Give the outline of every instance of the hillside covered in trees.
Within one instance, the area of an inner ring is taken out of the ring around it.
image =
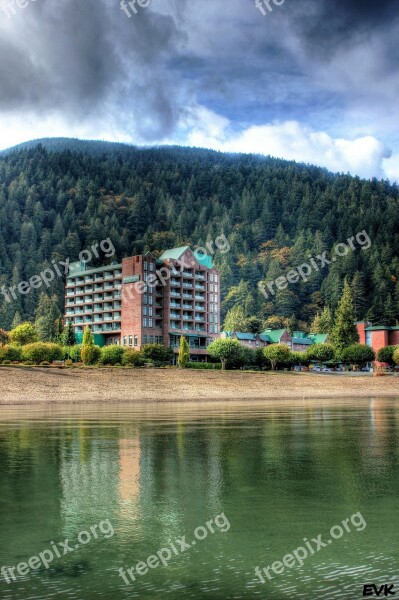
[[[222,302],[223,316],[231,308],[241,306],[245,317],[257,317],[263,321],[273,316],[292,318],[308,324],[326,305],[335,311],[347,277],[352,289],[358,319],[366,318],[382,324],[394,324],[399,317],[399,205],[398,188],[384,181],[365,181],[346,175],[334,175],[323,169],[281,160],[250,155],[232,155],[203,150],[180,148],[139,149],[121,145],[84,143],[72,140],[68,144],[36,145],[0,154],[0,286],[9,287],[38,274],[54,260],[76,260],[80,251],[109,237],[117,250],[116,259],[148,250],[153,251],[186,244],[202,245],[224,233],[232,247],[228,253],[215,256],[222,275]],[[308,281],[301,281],[267,298],[258,291],[258,282],[272,280],[325,251],[330,254],[335,244],[342,242],[365,229],[372,246],[365,252],[358,248],[318,271],[314,271]],[[7,329],[20,320],[34,319],[41,290],[32,291],[9,304],[0,296],[0,327]],[[56,297],[59,309],[63,309],[63,280],[53,281],[47,293]]]

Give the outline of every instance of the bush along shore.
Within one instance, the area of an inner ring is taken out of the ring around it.
[[[227,339],[217,339],[208,346],[208,362],[190,362],[187,340],[182,336],[177,362],[179,368],[222,370],[226,369],[265,370],[307,370],[317,365],[324,365],[326,370],[358,370],[378,359],[386,369],[392,369],[395,364],[399,364],[399,347],[393,346],[381,349],[376,356],[371,347],[359,344],[352,344],[340,350],[327,343],[311,345],[307,352],[292,352],[286,344],[273,344],[264,348],[254,349],[243,347],[237,340]],[[104,366],[132,368],[137,367],[162,367],[173,366],[175,354],[172,349],[160,344],[146,344],[138,351],[133,348],[116,345],[101,347],[95,346],[90,328],[86,328],[81,345],[77,345],[71,332],[64,334],[58,343],[38,341],[36,332],[33,325],[26,323],[19,326],[9,334],[0,334],[0,366],[87,367],[95,367]]]

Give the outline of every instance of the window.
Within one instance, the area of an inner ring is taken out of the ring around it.
[[[131,347],[132,345],[132,336],[129,336],[128,341],[129,346]]]
[[[143,337],[143,345],[147,344],[147,337],[145,334]]]
[[[148,313],[151,318],[153,315],[153,308],[151,305],[148,310],[149,311]]]
[[[155,336],[155,343],[159,344],[163,344],[163,337],[159,336]]]
[[[210,292],[213,292],[214,290],[214,284],[210,284]]]
[[[154,336],[149,336],[150,344],[153,344],[154,342]]]
[[[154,270],[154,263],[151,262],[150,265],[150,271],[153,272]]]
[[[148,304],[148,296],[146,293],[144,296],[144,300],[143,302],[144,304]]]
[[[214,321],[214,315],[212,312],[209,316],[209,319],[212,324]]]
[[[146,328],[147,328],[147,318],[144,317],[143,320],[143,327]]]
[[[215,282],[218,283],[218,276],[219,275],[215,274]]]
[[[153,319],[151,318],[149,318],[148,323],[149,328],[152,328],[153,326]]]
[[[215,284],[215,292],[218,292],[218,284]]]
[[[210,304],[210,312],[213,313],[214,311],[214,304]]]
[[[137,347],[138,345],[138,337],[136,334],[134,337],[134,346]]]
[[[144,306],[143,309],[143,315],[146,316],[147,316],[148,312],[148,310],[147,306]]]
[[[214,315],[215,319],[215,323],[218,323],[218,314],[217,313]]]
[[[213,282],[214,280],[214,276],[211,272],[210,277],[210,281]]]
[[[152,305],[153,305],[153,298],[151,295],[149,298],[149,304]],[[152,294],[152,289],[151,292]]]
[[[144,261],[144,271],[148,271],[148,262],[146,261]]]
[[[123,345],[126,346],[127,346],[127,338],[125,335],[123,338]]]

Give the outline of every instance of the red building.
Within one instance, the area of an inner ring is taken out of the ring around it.
[[[373,326],[369,321],[362,321],[357,323],[356,324],[360,340],[359,343],[371,346],[376,353],[381,348],[392,345],[399,345],[399,326]]]
[[[76,263],[71,265],[66,284],[66,305],[65,318],[67,323],[72,322],[79,340],[86,326],[91,327],[98,345],[119,344],[139,350],[144,345],[150,343],[162,343],[178,352],[180,338],[183,334],[189,341],[191,360],[204,360],[207,354],[206,349],[210,342],[219,337],[220,325],[220,277],[218,269],[214,268],[211,256],[197,253],[187,246],[165,251],[157,260],[151,253],[125,258],[121,262],[94,269],[86,269],[86,263]]]

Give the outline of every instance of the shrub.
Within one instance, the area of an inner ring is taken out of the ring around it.
[[[144,364],[144,359],[141,353],[133,349],[126,349],[123,356],[122,361],[122,365],[127,366],[131,365],[136,367],[143,366]]]
[[[1,362],[3,363],[1,364],[6,365],[11,365],[11,361],[9,360],[5,360]]]
[[[395,364],[399,365],[399,348],[396,350],[395,351],[393,355],[393,360]]]
[[[387,346],[379,349],[377,355],[377,359],[378,361],[383,363],[387,363],[392,366],[395,364],[394,357],[395,352],[399,349],[399,346],[394,346],[390,345],[392,346]]]
[[[34,363],[31,361],[25,361],[24,360],[23,365],[28,366],[33,366]]]
[[[263,349],[264,356],[270,361],[273,370],[276,370],[278,364],[280,365],[289,363],[291,360],[291,352],[289,347],[285,344],[271,344]]]
[[[209,345],[208,350],[209,355],[214,358],[218,360],[222,363],[222,369],[224,370],[228,361],[231,363],[237,361],[239,362],[242,358],[242,351],[243,349],[241,345],[237,340],[229,339],[230,338],[224,339],[220,338],[215,340]]]
[[[375,358],[375,354],[372,348],[366,345],[358,344],[353,344],[347,348],[342,351],[342,360],[348,363],[358,365],[362,365],[368,362],[372,362]]]
[[[43,362],[51,363],[51,362],[59,360],[63,360],[63,352],[62,347],[56,344],[52,343],[36,342],[37,343],[28,344],[23,346],[22,351],[23,357],[25,361],[30,361],[35,364],[39,364]]]
[[[153,361],[156,366],[161,366],[165,364],[170,364],[173,358],[174,354],[172,349],[165,346],[161,344],[147,344],[142,347],[141,352],[144,358]]]
[[[334,347],[330,344],[326,343],[322,343],[320,344],[315,344],[309,347],[306,353],[308,360],[320,362],[322,363],[334,360],[335,356],[335,351]]]
[[[73,361],[69,359],[65,360],[65,366],[73,366]]]
[[[5,361],[5,360],[13,362],[21,362],[23,358],[22,351],[21,347],[15,346],[0,346],[0,361]]]
[[[74,362],[80,362],[81,360],[81,345],[76,345],[71,347],[65,346],[63,348],[64,358],[69,358]]]
[[[19,325],[11,331],[10,336],[13,343],[22,346],[33,343],[38,341],[39,337],[35,328],[31,323],[27,322]]]
[[[40,366],[48,366],[51,364],[47,361],[42,361],[40,364]]]
[[[111,365],[113,366],[119,363],[120,364],[122,360],[124,353],[124,348],[120,346],[116,345],[109,345],[101,348],[100,364],[107,365]]]

